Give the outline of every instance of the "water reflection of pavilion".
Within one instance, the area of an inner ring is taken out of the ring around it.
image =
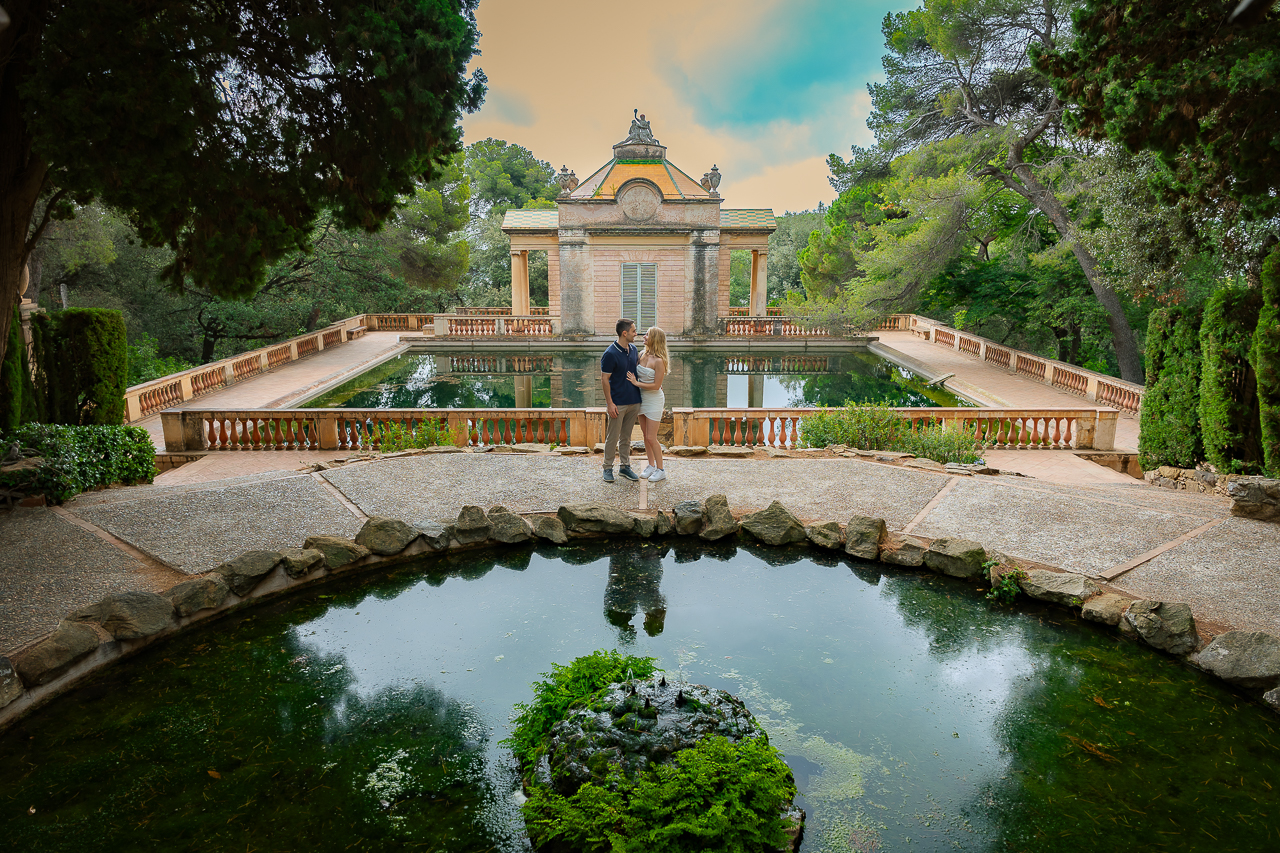
[[[513,377],[516,408],[530,408],[533,404],[533,391],[538,377],[548,376],[550,380],[550,406],[567,408],[604,406],[594,357],[566,357],[555,354],[481,354],[469,353],[435,353],[435,375],[438,380],[467,376]],[[839,355],[809,354],[781,354],[717,355],[693,361],[673,359],[672,371],[664,383],[668,407],[726,407],[728,403],[728,376],[747,375],[748,406],[763,406],[765,376],[822,375],[840,372]]]

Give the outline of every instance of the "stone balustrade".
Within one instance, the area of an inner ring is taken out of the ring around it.
[[[605,439],[605,408],[578,409],[318,409],[174,410],[161,413],[166,452],[316,450],[379,451],[383,431],[394,426],[414,434],[425,425],[448,434],[456,446],[512,445],[526,443],[591,447]]]
[[[730,316],[719,317],[718,330],[720,335],[731,338],[742,337],[822,338],[835,338],[852,336],[858,334],[851,327],[844,336],[833,335],[830,329],[824,326],[809,324],[802,319],[780,316]]]
[[[458,316],[478,316],[491,317],[512,315],[512,308],[508,306],[489,307],[471,306],[456,306],[451,308],[449,313]],[[531,306],[529,310],[529,316],[544,317],[550,316],[550,309],[545,306]]]
[[[925,339],[1041,383],[1055,387],[1098,404],[1135,414],[1140,410],[1144,390],[1143,386],[1062,362],[1011,349],[990,340],[949,327],[925,317],[913,314],[896,314],[886,318],[876,329],[880,331],[909,331]]]
[[[368,328],[368,318],[388,315],[358,315],[339,322],[330,327],[276,344],[190,369],[128,388],[125,395],[125,423],[132,423],[178,404],[224,388],[279,366],[314,354],[348,340],[354,330]]]
[[[894,409],[911,421],[913,428],[936,424],[972,432],[992,449],[1076,449],[1113,450],[1118,410],[1108,408],[1086,409],[1043,409],[922,407]],[[699,446],[742,446],[792,448],[800,446],[803,419],[820,410],[809,408],[738,408],[712,409],[674,408],[674,445]]]
[[[287,450],[379,450],[381,431],[394,426],[415,434],[425,423],[448,433],[457,447],[533,443],[565,446],[592,447],[605,439],[605,408],[569,409],[323,409],[175,410],[161,413],[166,451],[170,453],[210,451]],[[911,421],[914,428],[939,422],[947,428],[970,430],[989,446],[998,449],[1114,449],[1116,409],[904,408],[896,410]],[[793,448],[799,446],[805,418],[821,410],[812,408],[765,409],[761,408],[705,409],[673,408],[673,445]]]

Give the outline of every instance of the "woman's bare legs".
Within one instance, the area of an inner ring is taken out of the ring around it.
[[[638,419],[642,432],[648,464],[656,468],[660,468],[660,451],[659,449],[657,458],[659,462],[655,462],[656,432],[656,423],[646,416],[641,414]]]
[[[658,421],[652,419],[642,415],[640,416],[642,432],[649,463],[661,471],[663,467],[663,456],[661,446],[657,436]]]

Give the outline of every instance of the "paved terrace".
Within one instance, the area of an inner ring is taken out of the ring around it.
[[[655,486],[599,482],[599,458],[481,454],[412,457],[355,464],[317,474],[299,474],[299,466],[335,458],[335,451],[215,452],[160,476],[154,484],[82,495],[64,507],[26,509],[0,514],[0,654],[9,652],[53,629],[63,614],[113,591],[140,588],[160,591],[246,549],[295,546],[315,532],[354,535],[368,514],[450,520],[464,504],[503,504],[516,511],[551,511],[563,503],[602,501],[625,509],[667,509],[680,500],[725,492],[735,511],[751,511],[779,498],[806,521],[845,519],[854,513],[885,517],[891,530],[929,536],[964,536],[1019,558],[1092,574],[1126,569],[1112,585],[1138,596],[1188,602],[1203,622],[1280,633],[1280,566],[1264,556],[1280,553],[1280,526],[1229,517],[1226,499],[1159,490],[1063,451],[998,451],[987,454],[990,465],[1027,476],[957,477],[846,458],[783,458],[669,460],[670,481]],[[281,367],[183,405],[234,408],[283,406],[311,390],[357,373],[401,347],[396,333],[370,332],[364,338]],[[936,375],[955,373],[948,385],[994,405],[1080,407],[1081,399],[905,333],[881,331],[881,342],[926,365]],[[1123,416],[1116,434],[1119,449],[1136,448],[1137,422]],[[160,441],[158,416],[142,421]]]

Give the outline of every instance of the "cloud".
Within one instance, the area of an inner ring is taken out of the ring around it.
[[[480,112],[484,117],[517,127],[530,127],[538,120],[533,105],[528,98],[519,93],[490,87]]]

